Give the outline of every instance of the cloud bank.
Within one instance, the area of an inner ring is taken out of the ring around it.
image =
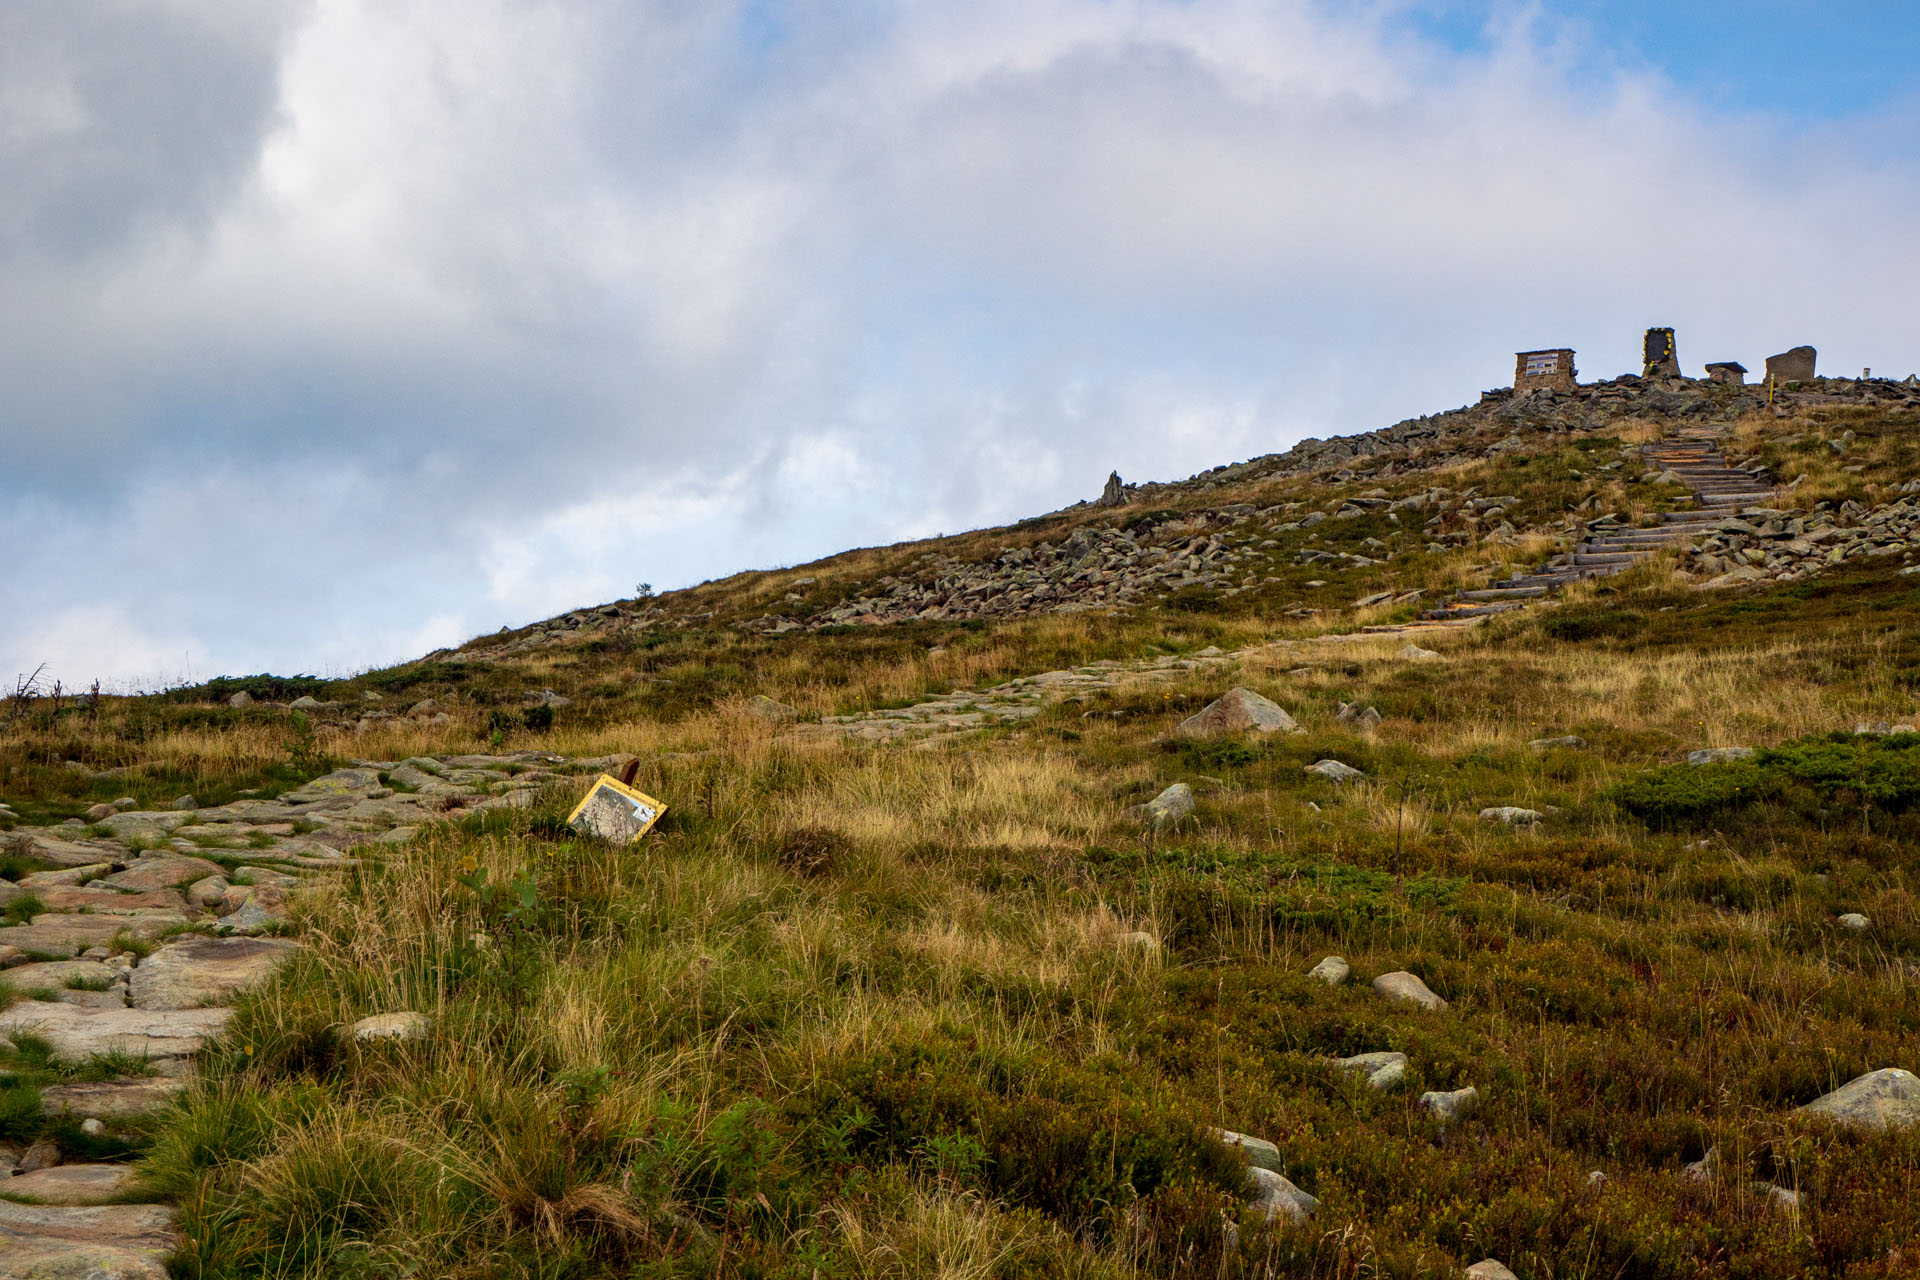
[[[1819,124],[1713,114],[1657,75],[1611,65],[1583,27],[1509,10],[1468,53],[1421,35],[1417,5],[1328,6],[1284,0],[930,0],[916,5],[336,0],[69,4],[23,0],[0,15],[0,507],[8,602],[0,614],[0,668],[127,684],[263,669],[346,672],[584,603],[877,542],[1013,519],[1093,495],[1107,471],[1158,479],[1464,402],[1509,378],[1514,349],[1572,344],[1588,377],[1633,368],[1640,329],[1674,324],[1687,365],[1817,343],[1827,369],[1920,367],[1920,258],[1910,248],[1920,169],[1885,157],[1906,118]]]

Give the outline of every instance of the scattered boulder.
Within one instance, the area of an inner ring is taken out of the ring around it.
[[[1798,1109],[1798,1113],[1829,1118],[1842,1125],[1867,1129],[1905,1128],[1920,1122],[1920,1078],[1901,1068],[1887,1068],[1868,1073]]]
[[[1423,648],[1409,642],[1399,652],[1399,656],[1404,659],[1416,661],[1427,661],[1440,659],[1442,655],[1436,651]]]
[[[350,1038],[356,1042],[364,1043],[382,1040],[414,1040],[424,1036],[430,1024],[426,1016],[413,1010],[368,1016],[355,1022],[350,1029]]]
[[[1179,724],[1173,732],[1180,737],[1203,737],[1248,730],[1264,733],[1275,732],[1304,732],[1286,711],[1265,697],[1246,688],[1235,688]]]
[[[1363,780],[1368,776],[1361,771],[1336,760],[1328,758],[1304,767],[1304,772],[1317,775],[1335,783],[1345,783]]]
[[[1309,972],[1309,977],[1315,978],[1331,986],[1344,985],[1351,973],[1350,965],[1344,958],[1336,955],[1323,958]]]
[[[221,875],[212,875],[196,881],[188,887],[186,897],[190,905],[201,910],[210,910],[219,905],[231,887],[228,881]]]
[[[1397,1087],[1404,1079],[1407,1063],[1406,1055],[1395,1051],[1381,1051],[1361,1054],[1333,1060],[1333,1065],[1342,1070],[1362,1075],[1372,1089],[1383,1090]]]
[[[1166,829],[1196,811],[1193,792],[1189,784],[1180,781],[1169,786],[1151,801],[1133,808],[1130,812],[1144,821],[1150,822],[1156,832]]]
[[[30,1174],[58,1166],[61,1162],[61,1152],[58,1144],[49,1139],[42,1138],[31,1144],[13,1169],[14,1176]]]
[[[1222,1142],[1246,1153],[1252,1167],[1265,1169],[1278,1173],[1283,1169],[1281,1154],[1276,1145],[1266,1140],[1227,1130],[1218,1130],[1217,1134]]]
[[[1741,746],[1703,749],[1690,752],[1685,760],[1689,765],[1697,767],[1713,764],[1749,759],[1756,754],[1754,748]]]
[[[1716,1145],[1709,1148],[1700,1160],[1687,1163],[1682,1170],[1682,1176],[1691,1181],[1709,1183],[1717,1180],[1720,1175],[1720,1162],[1719,1149]]]
[[[85,820],[90,823],[98,823],[116,815],[120,811],[111,804],[103,802],[92,805],[85,812]]]
[[[1407,971],[1396,971],[1376,976],[1372,984],[1374,990],[1388,999],[1415,1004],[1431,1010],[1442,1010],[1448,1007],[1448,1002],[1431,991],[1419,977]]]
[[[1842,928],[1854,932],[1865,932],[1870,926],[1870,921],[1866,915],[1858,913],[1847,913],[1838,917],[1838,923]]]
[[[1339,702],[1336,714],[1336,722],[1344,726],[1367,732],[1378,726],[1383,718],[1375,707],[1362,708],[1356,703]]]
[[[244,709],[253,705],[255,701],[247,690],[242,690],[231,695],[227,701],[230,708],[237,709]]]
[[[1457,1123],[1472,1114],[1478,1108],[1479,1094],[1475,1087],[1469,1086],[1462,1089],[1451,1091],[1431,1091],[1423,1094],[1420,1099],[1421,1104],[1437,1119],[1444,1123]]]
[[[1541,812],[1528,808],[1513,806],[1502,806],[1482,809],[1478,816],[1483,820],[1500,822],[1508,826],[1525,825],[1532,825],[1539,822],[1544,816]]]
[[[745,702],[743,709],[746,714],[755,719],[772,724],[791,723],[799,718],[799,711],[793,707],[762,694],[756,694]]]
[[[1537,752],[1542,752],[1555,749],[1566,749],[1577,750],[1586,748],[1587,742],[1576,734],[1532,740],[1528,744],[1531,749]]]
[[[1319,1200],[1300,1189],[1284,1176],[1269,1169],[1254,1167],[1249,1170],[1257,1193],[1250,1206],[1263,1213],[1270,1221],[1284,1218],[1295,1225],[1305,1225],[1320,1207]]]
[[[168,806],[175,811],[188,812],[197,811],[200,807],[198,800],[193,795],[189,794],[178,797]]]
[[[1513,1271],[1497,1260],[1490,1258],[1467,1267],[1463,1273],[1465,1280],[1519,1280]]]

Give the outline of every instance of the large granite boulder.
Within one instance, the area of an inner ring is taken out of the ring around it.
[[[1262,695],[1245,688],[1235,688],[1179,724],[1173,732],[1180,737],[1205,737],[1250,730],[1261,733],[1280,732],[1304,732],[1286,711]]]

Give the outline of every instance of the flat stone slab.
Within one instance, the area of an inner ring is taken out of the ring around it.
[[[230,1007],[163,1011],[136,1009],[96,1009],[72,1005],[29,1002],[0,1011],[0,1034],[23,1032],[41,1036],[52,1044],[57,1058],[77,1064],[97,1055],[120,1053],[156,1060],[183,1059],[199,1050],[207,1038],[219,1034],[232,1014]]]
[[[136,937],[151,938],[188,922],[186,915],[174,913],[155,913],[128,916],[47,914],[34,917],[31,924],[0,929],[0,945],[11,945],[30,955],[55,958],[70,958],[91,947],[109,944],[116,934],[123,932]]]
[[[171,890],[148,892],[124,892],[114,889],[96,889],[67,885],[23,888],[11,885],[0,891],[0,902],[8,902],[31,893],[51,912],[84,912],[104,914],[130,914],[142,911],[185,911],[187,904],[180,894]]]
[[[199,819],[195,811],[135,811],[121,812],[96,824],[115,838],[122,841],[138,837],[151,837],[157,833],[163,835]]]
[[[68,988],[70,983],[77,981],[90,985],[117,983],[125,977],[126,971],[99,961],[75,959],[24,964],[5,971],[4,977],[17,991],[26,992],[43,989],[56,991]]]
[[[149,1078],[134,1080],[78,1083],[48,1087],[41,1092],[42,1109],[52,1115],[69,1114],[78,1118],[119,1119],[138,1117],[165,1108],[188,1086],[184,1079]]]
[[[103,878],[103,883],[118,889],[140,892],[170,889],[213,875],[222,874],[223,868],[207,860],[195,857],[168,854],[141,858],[127,865],[125,870]]]
[[[193,937],[164,945],[138,964],[130,977],[129,994],[134,1008],[145,1010],[180,1010],[197,1008],[227,1000],[241,991],[266,981],[297,949],[297,942],[278,938],[217,938]]]
[[[166,1205],[32,1206],[0,1201],[0,1275],[13,1280],[167,1280],[162,1260],[177,1246],[174,1210]]]
[[[1827,1117],[1840,1124],[1867,1129],[1906,1128],[1920,1122],[1920,1077],[1900,1068],[1886,1068],[1866,1074],[1798,1109],[1800,1114]]]
[[[98,847],[70,842],[41,832],[17,832],[11,838],[13,850],[57,867],[80,867],[102,862],[108,856]]]
[[[9,1197],[26,1197],[43,1204],[60,1205],[78,1205],[99,1204],[124,1193],[135,1180],[134,1167],[120,1164],[75,1164],[55,1166],[12,1177],[0,1184],[0,1191]],[[4,1261],[0,1259],[0,1275],[4,1274]]]
[[[293,790],[283,793],[279,800],[287,804],[304,804],[357,795],[382,786],[378,771],[368,768],[347,768],[334,771]]]

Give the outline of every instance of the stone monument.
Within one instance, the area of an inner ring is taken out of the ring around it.
[[[1675,332],[1672,328],[1650,328],[1645,332],[1643,344],[1643,376],[1647,378],[1682,377],[1677,355]]]
[[[1769,380],[1776,380],[1780,382],[1809,381],[1815,377],[1817,353],[1815,347],[1802,345],[1783,353],[1768,357],[1766,364],[1766,374]]]
[[[1715,382],[1739,387],[1744,385],[1744,378],[1747,371],[1745,367],[1737,362],[1718,362],[1706,364],[1705,368],[1709,379]]]

